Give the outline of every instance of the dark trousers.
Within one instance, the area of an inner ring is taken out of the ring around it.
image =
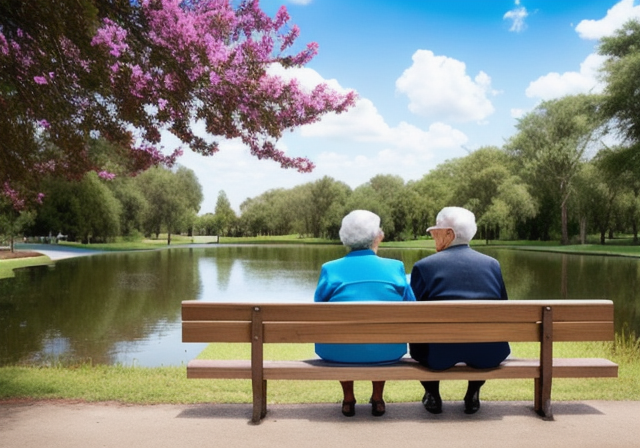
[[[425,391],[437,397],[440,397],[439,390],[440,381],[421,381],[422,386],[424,387]],[[485,383],[485,381],[469,381],[467,391],[464,397],[470,397],[476,393]]]

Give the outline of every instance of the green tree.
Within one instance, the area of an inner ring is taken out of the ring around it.
[[[580,224],[580,239],[582,243],[586,243],[586,236],[591,228],[600,234],[600,243],[605,244],[606,233],[611,225],[616,199],[620,191],[612,178],[607,178],[604,171],[598,168],[595,163],[588,163],[581,168],[580,172],[576,178],[576,189],[578,193],[575,198],[576,210],[579,216]]]
[[[409,210],[411,206],[409,191],[405,185],[404,181],[400,176],[392,175],[375,175],[368,183],[376,194],[376,199],[380,201],[389,215],[389,218],[385,220],[384,224],[385,238],[389,240],[400,240],[406,237],[405,230],[408,229]]]
[[[45,195],[42,206],[38,212],[34,230],[41,235],[61,233],[68,236],[70,240],[80,239],[86,243],[107,240],[116,236],[120,233],[120,222],[121,206],[112,192],[98,176],[95,172],[89,172],[79,181],[70,181],[50,178],[44,184]]]
[[[233,227],[235,226],[237,217],[231,206],[230,202],[224,190],[220,190],[218,196],[214,214],[215,226],[218,230],[219,234],[229,236]]]
[[[478,221],[479,228],[485,228],[484,235],[488,243],[490,235],[489,229],[493,230],[493,234],[501,238],[512,239],[517,237],[516,232],[516,226],[520,223],[532,218],[537,214],[537,206],[534,199],[530,193],[527,185],[522,182],[518,176],[512,176],[502,181],[497,190],[489,205]]]
[[[523,177],[532,185],[536,185],[536,191],[550,194],[560,211],[561,217],[561,244],[569,244],[568,227],[568,201],[573,191],[573,181],[587,157],[587,151],[594,146],[594,141],[602,124],[601,117],[596,113],[599,105],[599,97],[592,95],[577,95],[543,102],[532,111],[519,120],[516,127],[518,131],[509,141],[506,147],[520,165]]]
[[[206,236],[215,235],[219,235],[219,232],[217,228],[215,218],[213,213],[206,213],[206,214],[199,216],[195,222],[196,234],[201,235],[208,235]]]
[[[484,147],[476,150],[465,157],[458,159],[454,162],[454,172],[457,180],[454,195],[455,200],[473,211],[477,219],[481,218],[497,195],[498,189],[511,175],[511,170],[508,153],[495,147]]]
[[[144,219],[144,229],[146,234],[155,234],[157,239],[163,228],[167,231],[167,244],[171,245],[171,234],[188,225],[188,221],[193,220],[194,216],[199,210],[202,199],[202,192],[201,187],[192,170],[180,166],[175,172],[162,167],[155,167],[144,172],[136,178],[142,192],[149,204]]]
[[[428,227],[434,224],[437,214],[443,207],[451,205],[463,205],[456,202],[454,197],[457,180],[457,176],[455,168],[457,162],[453,161],[447,161],[429,172],[419,180],[409,184],[409,188],[413,193],[413,197],[419,199],[412,203],[409,219],[414,237],[425,234]]]
[[[607,57],[601,72],[605,86],[600,107],[600,111],[603,117],[609,120],[610,125],[618,136],[622,138],[623,144],[609,154],[610,160],[609,165],[617,168],[621,171],[630,169],[640,174],[640,22],[637,18],[627,22],[611,36],[602,38],[599,47],[599,54]]]
[[[149,205],[138,185],[134,178],[128,177],[118,177],[108,184],[117,200],[119,201],[121,207],[120,222],[120,228],[121,236],[134,236],[139,233],[142,233],[142,229],[143,218]]]
[[[24,230],[34,222],[35,216],[35,212],[31,211],[19,211],[15,210],[10,201],[5,198],[0,197],[0,235],[8,238],[9,247],[11,252],[14,252],[15,238],[23,233]]]
[[[306,189],[308,196],[304,199],[302,210],[305,216],[305,222],[307,226],[306,232],[317,238],[328,236],[328,234],[337,235],[336,226],[339,230],[341,220],[344,215],[344,207],[351,190],[349,186],[330,177],[324,175],[324,177],[312,183],[308,184]]]

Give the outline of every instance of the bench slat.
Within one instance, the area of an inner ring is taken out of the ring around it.
[[[539,323],[490,323],[412,324],[341,322],[332,323],[298,322],[274,323],[266,322],[264,326],[264,338],[267,343],[399,343],[422,342],[489,342],[499,340],[505,340],[513,342],[524,342],[539,341]],[[251,342],[251,322],[228,322],[188,321],[183,323],[183,342]],[[554,341],[594,341],[613,340],[614,334],[612,322],[587,322],[569,323],[557,322],[553,324]]]
[[[497,368],[479,370],[460,365],[444,371],[430,371],[411,359],[404,359],[395,365],[377,366],[338,365],[314,359],[303,361],[264,361],[264,379],[271,380],[419,380],[425,381],[450,379],[465,380],[536,378],[540,377],[539,359],[508,359]],[[600,358],[554,358],[553,363],[553,377],[561,378],[618,377],[618,365],[608,360]],[[193,379],[251,379],[251,364],[249,360],[191,360],[187,367],[187,377]]]
[[[251,342],[251,322],[240,322],[188,321],[182,323],[182,342],[244,342],[248,343]]]
[[[317,323],[313,322],[295,323],[266,323],[264,328],[265,342],[270,343],[281,343],[285,342],[302,343],[312,342],[331,343],[396,343],[419,342],[488,342],[500,340],[517,341],[539,341],[539,325],[535,323],[462,323],[432,324],[410,323],[401,324],[397,323],[378,323],[366,324],[350,322],[330,323]]]
[[[521,301],[464,301],[423,302],[328,303],[278,304],[257,304],[219,303],[192,301],[183,301],[182,312],[182,321],[212,320],[217,321],[251,321],[252,307],[261,307],[264,321],[316,321],[320,320],[339,321],[349,321],[355,313],[360,321],[383,322],[405,322],[418,321],[441,322],[529,322],[541,319],[541,306],[554,306],[554,321],[613,321],[613,305],[611,301],[595,300],[583,300],[559,301],[555,300]],[[484,305],[492,303],[489,309]]]

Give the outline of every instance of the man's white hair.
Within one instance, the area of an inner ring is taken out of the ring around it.
[[[366,210],[355,210],[347,214],[343,219],[339,234],[341,242],[346,246],[352,249],[370,249],[382,231],[380,227],[380,217],[374,213]]]
[[[477,227],[474,214],[470,211],[461,207],[444,207],[438,214],[436,218],[436,225],[428,228],[427,232],[433,229],[453,229],[456,238],[452,241],[451,245],[468,244],[477,232]]]

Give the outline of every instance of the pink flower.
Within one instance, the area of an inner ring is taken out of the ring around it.
[[[112,180],[117,176],[114,174],[103,170],[98,173],[98,176],[103,179],[108,180]]]
[[[9,45],[7,40],[2,32],[0,32],[0,54],[7,56],[9,53]]]
[[[34,80],[37,84],[43,85],[48,84],[48,80],[43,76],[36,76],[35,75]]]

